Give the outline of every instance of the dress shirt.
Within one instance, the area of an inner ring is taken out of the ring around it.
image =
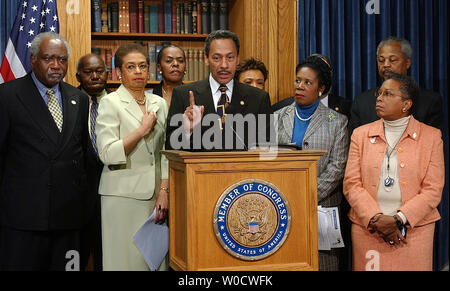
[[[48,106],[48,98],[47,91],[48,89],[52,89],[54,93],[55,97],[56,96],[61,109],[62,111],[62,101],[61,92],[59,88],[59,84],[57,84],[51,88],[49,88],[40,82],[35,75],[33,71],[31,75],[31,76],[36,86],[46,105]]]
[[[219,100],[221,96],[221,91],[219,90],[220,84],[213,78],[211,74],[210,73],[209,80],[210,86],[216,112],[217,112],[217,105]],[[229,83],[225,84],[227,86],[227,90],[226,93],[228,97],[229,101],[229,103],[231,103],[232,91],[233,91],[234,79],[232,79]]]

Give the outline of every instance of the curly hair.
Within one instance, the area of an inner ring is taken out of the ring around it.
[[[267,80],[268,76],[268,71],[266,67],[263,62],[259,60],[252,57],[252,58],[247,59],[242,62],[237,66],[235,74],[235,78],[238,79],[243,72],[250,70],[259,70],[263,74],[264,80],[265,81]]]
[[[297,74],[303,67],[307,67],[315,71],[317,75],[319,82],[319,88],[323,86],[325,87],[324,94],[328,94],[331,89],[332,83],[332,70],[330,66],[323,59],[317,55],[313,55],[308,57],[299,64],[297,65],[296,70]]]

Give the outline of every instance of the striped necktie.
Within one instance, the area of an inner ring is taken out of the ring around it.
[[[226,93],[227,89],[226,85],[221,84],[219,87],[220,92],[221,90],[221,95],[218,102],[217,107],[217,114],[221,117],[222,129],[225,122],[225,118],[226,114],[225,115],[225,110],[228,106],[229,105],[229,101],[228,97]]]
[[[98,151],[96,143],[96,135],[95,130],[96,120],[98,113],[98,106],[97,97],[95,96],[91,96],[92,104],[91,103],[90,116],[90,125],[91,141],[95,152],[98,156]]]
[[[56,96],[55,95],[53,90],[49,88],[46,92],[48,96],[48,108],[60,132],[62,131],[63,119],[63,114]]]

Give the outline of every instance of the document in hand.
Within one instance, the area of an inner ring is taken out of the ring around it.
[[[157,270],[160,265],[165,257],[168,251],[169,247],[169,230],[166,222],[163,224],[154,224],[155,210],[153,213],[140,228],[133,237],[135,243],[139,250],[143,256],[151,271]]]
[[[319,250],[331,250],[331,248],[340,248],[344,247],[344,243],[342,237],[340,228],[339,213],[337,207],[325,208],[318,206],[318,222]]]

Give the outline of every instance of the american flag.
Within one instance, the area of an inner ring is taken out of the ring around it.
[[[42,32],[52,32],[59,33],[59,25],[56,0],[21,0],[19,6],[18,11],[7,45],[0,70],[0,83],[6,82],[23,76],[31,71],[30,54],[31,43],[35,36]]]

